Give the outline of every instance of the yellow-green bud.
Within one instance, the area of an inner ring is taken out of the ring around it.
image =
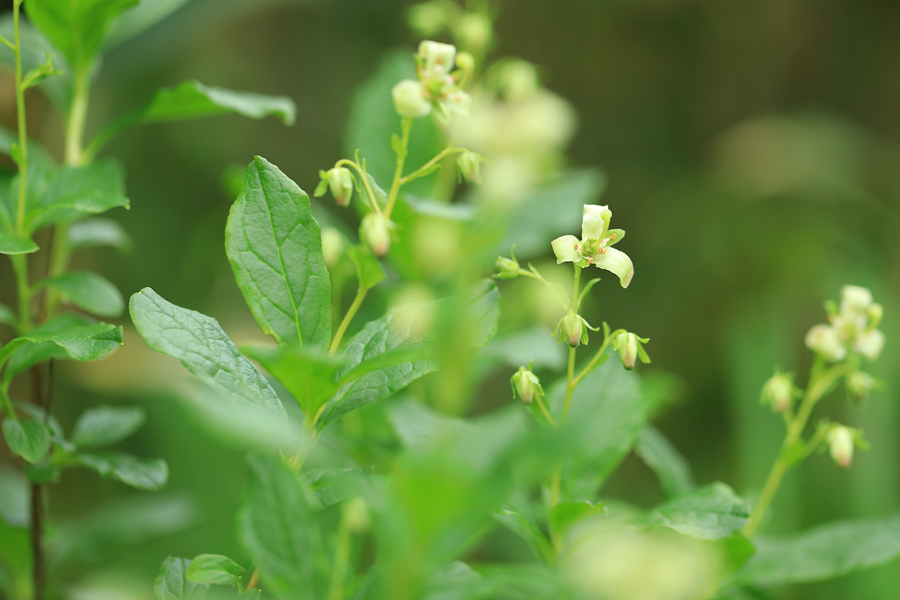
[[[357,496],[348,500],[342,504],[342,517],[345,525],[348,531],[353,534],[359,534],[364,533],[370,528],[370,521],[369,512],[365,502],[361,497]]]
[[[776,412],[783,413],[789,409],[793,400],[793,384],[791,376],[783,373],[776,373],[765,383],[762,393],[762,399],[763,403],[771,405]]]
[[[388,220],[376,213],[369,213],[363,217],[360,228],[360,238],[373,252],[377,256],[381,257],[386,256],[390,248],[391,241],[390,232],[391,226]]]
[[[575,348],[580,345],[584,332],[584,324],[580,316],[569,310],[563,321],[563,326],[565,333],[566,341],[570,347]]]
[[[408,14],[408,19],[411,27],[423,36],[431,36],[438,32],[445,25],[447,18],[446,12],[443,7],[439,2],[427,2],[410,7]]]
[[[413,80],[402,80],[392,88],[392,96],[395,108],[398,114],[403,117],[408,117],[417,118],[426,116],[432,111],[432,106],[429,100],[425,98],[425,91],[423,86],[419,81]]]
[[[330,269],[334,268],[337,264],[342,256],[346,245],[346,241],[343,235],[335,227],[324,227],[322,230],[322,250],[326,266]]]
[[[465,151],[460,154],[457,160],[457,167],[461,175],[468,183],[472,184],[481,182],[481,177],[480,166],[483,159],[481,156],[473,152]]]
[[[827,362],[836,362],[845,358],[847,352],[836,330],[832,326],[821,324],[812,327],[807,334],[805,338],[805,342],[806,346],[818,354]]]
[[[495,264],[498,273],[497,277],[503,279],[511,279],[518,276],[520,267],[518,262],[513,259],[502,257],[498,257]]]
[[[544,395],[539,379],[534,373],[522,366],[511,378],[511,384],[514,397],[518,396],[521,401],[526,405],[531,405],[535,397]]]
[[[845,382],[848,393],[856,400],[862,400],[874,389],[878,386],[878,382],[869,374],[861,371],[856,371],[847,376]]]
[[[469,13],[464,16],[460,21],[456,29],[457,34],[461,40],[464,47],[477,52],[484,50],[490,43],[492,36],[492,24],[490,20],[487,16],[481,14]]]
[[[622,332],[617,337],[617,342],[620,359],[624,367],[629,370],[634,368],[638,353],[638,339],[635,334],[628,332]]]
[[[338,205],[345,208],[350,202],[354,188],[353,179],[352,175],[348,169],[343,167],[336,167],[331,169],[327,172],[327,176],[329,188]]]
[[[844,468],[848,468],[852,462],[854,450],[854,432],[850,428],[840,425],[834,425],[828,433],[827,439],[828,439],[830,453],[834,461],[840,466]]]

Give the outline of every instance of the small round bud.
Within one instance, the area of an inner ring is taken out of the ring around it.
[[[342,517],[345,525],[350,533],[355,534],[365,533],[370,528],[370,520],[368,508],[364,500],[361,497],[357,496],[348,500],[342,504]]]
[[[337,167],[330,169],[327,173],[327,177],[329,188],[336,201],[338,206],[345,207],[349,205],[354,188],[353,177],[349,170],[343,167]]]
[[[871,361],[875,361],[880,355],[885,343],[885,336],[883,332],[877,329],[873,329],[858,335],[853,342],[853,349]]]
[[[882,305],[878,303],[872,303],[867,310],[867,318],[868,316],[867,328],[872,329],[877,328],[883,317],[884,310]]]
[[[346,246],[346,241],[342,233],[333,227],[324,227],[322,230],[322,250],[326,266],[330,269],[334,268],[338,263],[342,256]]]
[[[453,68],[456,55],[456,48],[452,45],[426,40],[420,43],[418,50],[418,54],[424,62],[425,77],[429,78],[441,78],[447,76]]]
[[[417,118],[426,116],[432,111],[432,105],[425,97],[423,85],[419,82],[414,80],[402,80],[392,88],[392,96],[395,108],[398,114],[403,117],[408,117]]]
[[[466,87],[465,83],[469,81],[474,74],[475,68],[475,59],[473,55],[468,52],[461,52],[457,54],[455,61],[456,67],[462,71],[461,81],[464,83],[459,86],[461,87]]]
[[[461,40],[463,46],[476,52],[480,52],[487,48],[490,43],[492,36],[492,24],[490,20],[487,16],[481,14],[469,13],[460,20],[455,32]]]
[[[827,437],[830,453],[834,461],[843,468],[847,468],[851,465],[854,451],[854,431],[847,427],[840,425],[834,425],[828,433]]]
[[[462,176],[469,184],[481,183],[481,175],[480,166],[483,159],[481,156],[473,152],[465,151],[460,154],[457,160],[457,169]]]
[[[520,265],[516,260],[503,257],[498,257],[495,264],[498,273],[497,277],[504,279],[511,279],[517,277],[519,274]]]
[[[524,405],[531,405],[535,397],[544,395],[539,379],[534,373],[522,366],[511,378],[511,383],[514,399],[517,395]]]
[[[570,347],[575,348],[579,346],[582,340],[584,333],[584,324],[580,316],[569,310],[563,321],[563,329],[565,333],[566,341]]]
[[[845,382],[846,388],[851,397],[858,401],[862,400],[874,389],[878,386],[878,382],[870,374],[860,371],[856,371],[847,376]]]
[[[539,79],[537,70],[532,63],[522,60],[515,60],[507,64],[503,69],[501,76],[502,84],[506,98],[513,101],[531,96],[535,94],[539,88]]]
[[[617,337],[617,344],[618,350],[622,364],[626,369],[630,370],[634,368],[638,353],[638,339],[635,334],[628,332],[622,332]]]
[[[369,213],[363,217],[360,228],[360,238],[373,252],[377,256],[381,257],[386,256],[390,248],[391,241],[390,232],[391,226],[388,220],[382,216],[375,213]]]
[[[791,376],[783,373],[776,373],[765,383],[762,393],[762,403],[771,405],[776,412],[783,413],[790,408],[793,401],[793,384]]]
[[[420,34],[424,36],[433,36],[446,24],[447,16],[443,6],[438,2],[426,2],[410,7],[408,14],[408,20],[411,27]]]
[[[812,327],[807,334],[805,338],[805,342],[806,346],[822,357],[825,361],[832,362],[840,361],[846,357],[846,349],[841,342],[837,331],[829,325],[820,324]]]
[[[842,287],[841,294],[840,312],[846,316],[864,314],[873,301],[872,293],[866,288],[852,285],[846,285]]]

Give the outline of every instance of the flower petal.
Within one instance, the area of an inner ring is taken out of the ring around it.
[[[583,213],[582,236],[583,240],[603,238],[611,216],[611,212],[606,205],[584,205]]]
[[[612,272],[618,276],[622,287],[627,288],[630,283],[634,273],[633,263],[627,254],[614,248],[606,248],[604,254],[597,254],[592,257],[594,265],[602,269]]]
[[[876,329],[864,333],[858,336],[853,343],[853,349],[872,361],[876,360],[880,354],[885,344],[885,334],[881,331]]]
[[[552,241],[551,244],[553,251],[557,258],[557,263],[560,264],[564,262],[578,262],[583,258],[581,253],[577,248],[579,244],[579,240],[573,235],[564,235]]]

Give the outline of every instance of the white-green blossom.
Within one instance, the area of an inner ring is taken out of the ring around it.
[[[572,235],[562,236],[550,242],[558,263],[572,262],[581,267],[592,265],[611,272],[617,275],[623,288],[628,287],[634,274],[634,268],[631,260],[625,253],[611,247],[624,237],[624,230],[609,230],[609,224],[612,214],[607,206],[593,205],[584,205],[581,240]]]
[[[877,329],[883,314],[883,307],[873,301],[872,294],[868,289],[857,286],[847,285],[842,288],[840,305],[836,306],[833,302],[828,305],[829,313],[829,324],[820,324],[812,327],[806,337],[806,345],[828,362],[842,361],[846,356],[849,349],[864,357],[873,361],[878,358],[885,344],[885,337],[883,332]]]

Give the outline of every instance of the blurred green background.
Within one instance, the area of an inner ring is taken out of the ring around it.
[[[833,419],[864,429],[873,449],[860,455],[850,471],[839,470],[826,456],[814,457],[788,477],[776,502],[768,532],[789,532],[839,518],[888,515],[900,510],[900,349],[900,144],[900,4],[893,0],[843,2],[836,0],[510,0],[499,2],[498,42],[492,56],[518,56],[538,64],[547,86],[574,104],[580,123],[569,153],[570,166],[599,166],[608,176],[607,202],[629,237],[623,246],[636,264],[636,277],[627,292],[605,280],[587,317],[593,324],[604,320],[651,337],[652,371],[674,374],[682,383],[679,401],[657,423],[691,462],[697,481],[723,480],[749,496],[762,484],[782,437],[780,420],[758,404],[759,390],[776,365],[797,373],[802,383],[811,361],[802,341],[808,327],[825,319],[821,304],[847,283],[868,286],[885,308],[886,351],[873,372],[887,384],[862,407],[850,405],[840,390],[818,409]],[[134,236],[134,251],[124,256],[96,250],[77,259],[113,280],[127,296],[148,285],[173,302],[215,316],[238,343],[261,337],[233,280],[223,249],[223,229],[232,198],[224,182],[228,167],[244,167],[256,153],[266,157],[307,190],[315,188],[319,170],[337,161],[354,91],[391,48],[412,52],[417,39],[405,22],[407,2],[383,0],[191,0],[170,18],[107,55],[91,100],[90,125],[142,102],[158,88],[194,78],[211,85],[291,96],[299,109],[295,126],[229,117],[135,129],[103,150],[125,162],[131,210],[111,214]],[[71,389],[59,390],[54,408],[65,426],[87,405],[141,403],[149,412],[148,425],[127,445],[140,456],[164,456],[172,469],[167,491],[154,496],[130,491],[87,472],[69,471],[50,495],[50,512],[64,534],[92,527],[96,550],[70,562],[64,576],[77,582],[106,577],[143,599],[163,557],[211,552],[239,555],[232,522],[246,472],[241,452],[225,439],[208,434],[178,400],[172,361],[150,353],[126,321],[126,346],[103,364],[62,366]],[[894,598],[900,585],[896,564],[833,582],[786,590],[777,597],[801,599]],[[661,498],[654,477],[641,462],[629,458],[603,492],[649,507]],[[39,92],[30,93],[31,133],[59,155],[61,118]],[[15,113],[11,75],[0,70],[0,123],[13,129]],[[471,405],[473,414],[507,401],[501,372]],[[108,526],[115,506],[132,529],[126,537]],[[110,506],[106,519],[85,522],[82,516],[99,505]],[[141,506],[157,502],[158,522]]]

